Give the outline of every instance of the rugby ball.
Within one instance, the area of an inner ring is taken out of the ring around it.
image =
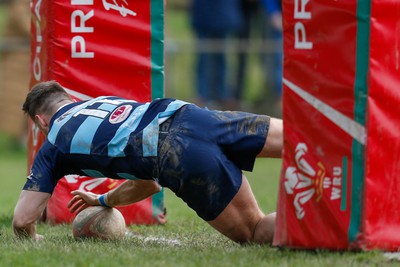
[[[101,206],[92,206],[94,207],[89,207],[79,212],[73,221],[72,225],[73,231],[73,235],[76,240],[80,240],[90,238],[108,240],[118,240],[123,238],[125,234],[126,228],[125,220],[121,212],[114,208],[110,208]]]

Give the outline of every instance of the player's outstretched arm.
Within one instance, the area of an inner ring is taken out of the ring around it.
[[[108,192],[105,201],[107,205],[111,207],[118,206],[122,206],[134,203],[144,199],[160,191],[161,187],[156,182],[148,180],[127,180],[116,188]],[[99,198],[99,195],[89,192],[80,191],[76,190],[71,192],[74,196],[68,204],[68,209],[69,207],[71,213],[75,212],[75,211],[79,212],[89,206],[97,206],[101,205]]]
[[[161,186],[154,181],[150,180],[127,180],[119,186],[113,190],[109,191],[107,199],[109,206],[121,206],[131,204],[142,200],[152,195],[161,191]]]
[[[36,233],[36,224],[46,206],[51,194],[33,191],[22,190],[14,211],[13,223],[12,225],[14,233],[17,237],[21,238],[25,238],[30,237],[35,240],[38,240],[42,238],[42,236]]]

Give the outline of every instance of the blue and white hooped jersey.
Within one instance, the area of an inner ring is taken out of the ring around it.
[[[54,115],[50,123],[50,130],[46,140],[37,154],[24,189],[52,193],[58,180],[68,174],[76,174],[94,177],[103,177],[133,179],[137,178],[146,179],[151,179],[151,170],[148,166],[149,162],[146,158],[157,156],[157,151],[159,124],[170,117],[180,108],[188,103],[173,99],[157,99],[148,103],[139,103],[135,101],[114,97],[99,97],[88,101],[73,103],[63,107]]]

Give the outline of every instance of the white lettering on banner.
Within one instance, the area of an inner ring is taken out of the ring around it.
[[[94,16],[94,10],[90,10],[86,15],[82,10],[74,10],[71,15],[71,33],[94,33],[94,27],[87,26],[87,21]],[[71,58],[95,58],[95,52],[88,52],[86,49],[86,41],[84,37],[80,35],[77,35],[72,38],[71,43]],[[93,5],[93,0],[71,0],[71,5]]]
[[[78,175],[67,175],[65,176],[64,176],[68,184],[69,183],[77,183],[79,178],[81,177]]]
[[[307,41],[306,34],[306,29],[303,23],[301,22],[296,22],[294,26],[294,45],[295,49],[308,49],[308,50],[313,48],[313,43],[309,41]],[[303,19],[310,20],[311,18],[311,13],[310,11],[306,11],[306,6],[309,2],[311,0],[295,0],[294,9],[294,19]]]
[[[342,179],[342,168],[340,167],[334,167],[333,169],[333,173],[334,177],[333,178],[331,195],[330,199],[333,200],[340,199],[341,197]]]
[[[90,33],[94,32],[94,28],[92,27],[87,27],[85,24],[85,22],[95,15],[93,10],[92,10],[87,14],[80,10],[76,10],[72,12],[71,19],[71,32],[76,33]],[[80,22],[78,26],[77,23],[78,20]]]
[[[101,184],[107,180],[103,178],[98,178],[96,179],[92,179],[82,182],[78,190],[85,191],[91,191]]]
[[[295,7],[294,14],[294,18],[299,19],[311,19],[311,12],[307,12],[305,11],[305,7],[308,3],[311,0],[295,0]],[[299,6],[300,4],[300,8]]]
[[[114,10],[119,11],[122,16],[125,17],[128,15],[135,16],[137,15],[137,13],[127,8],[123,4],[119,5],[118,5],[116,0],[113,0],[114,4],[111,4],[106,1],[107,0],[102,0],[103,6],[107,11],[111,9]],[[128,5],[127,1],[125,0],[122,1],[127,5]]]
[[[39,0],[36,4],[35,7],[35,11],[36,19],[35,23],[36,29],[36,36],[35,40],[36,42],[35,46],[36,46],[34,59],[33,62],[33,66],[32,71],[33,69],[33,75],[36,81],[41,81],[42,71],[40,59],[40,56],[42,45],[43,38],[42,37],[40,25],[41,25],[41,18],[40,9],[42,1],[43,0]]]
[[[92,179],[81,182],[79,186],[78,190],[85,191],[91,191],[107,180],[107,179],[102,178],[98,178],[96,179]],[[67,183],[71,184],[75,184],[81,181],[78,179],[85,178],[85,176],[75,175],[66,175],[65,178]]]
[[[71,41],[71,57],[74,58],[94,58],[94,52],[86,52],[86,48],[85,39],[81,36],[74,36]],[[79,50],[78,48],[79,46]]]
[[[35,50],[31,52],[34,53],[34,58],[32,64],[32,70],[35,81],[41,81],[42,77],[42,67],[40,57],[42,49],[43,40],[41,26],[41,16],[40,12],[42,0],[38,0],[35,5],[32,0],[32,6],[34,6],[34,13],[36,17],[32,16],[36,31],[36,38],[32,38],[34,43],[33,46]],[[38,147],[39,128],[34,124],[32,124],[31,131],[32,143],[31,158],[33,158],[36,154]]]
[[[306,41],[306,32],[304,24],[300,23],[302,22],[297,22],[295,25],[294,29],[295,39],[295,49],[312,49],[313,47],[313,43],[311,42]]]
[[[330,200],[331,199],[332,200],[340,199],[341,197],[341,189],[336,187],[332,187],[331,196]]]
[[[71,0],[71,4],[74,5],[93,5],[93,0]]]

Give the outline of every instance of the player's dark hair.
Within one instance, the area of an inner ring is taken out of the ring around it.
[[[50,112],[54,104],[58,103],[64,100],[71,100],[71,98],[61,85],[55,81],[49,81],[45,82],[41,82],[35,85],[28,94],[22,107],[22,110],[27,114],[34,120],[36,114],[44,114]]]

